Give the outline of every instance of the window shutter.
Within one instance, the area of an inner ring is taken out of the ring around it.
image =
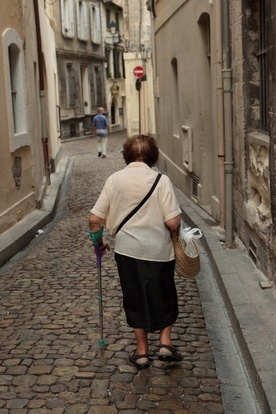
[[[90,4],[90,18],[91,34],[91,40],[93,43],[94,39],[94,29],[95,31],[94,26],[94,8],[92,4]]]
[[[83,3],[83,34],[83,38],[86,40],[88,40],[88,21],[87,4],[85,3]]]
[[[61,11],[61,20],[62,30],[62,34],[65,35],[67,34],[65,30],[65,17],[64,4],[64,0],[62,0],[60,1]]]
[[[96,41],[97,43],[101,43],[101,25],[100,14],[100,10],[98,6],[95,11],[96,11],[96,32],[97,30]]]
[[[74,7],[73,0],[68,0],[69,2],[68,6],[69,8],[69,35],[72,37],[74,37]]]

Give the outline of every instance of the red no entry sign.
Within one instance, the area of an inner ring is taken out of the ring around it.
[[[133,74],[138,78],[140,78],[144,76],[145,72],[143,67],[141,66],[136,66],[133,71]]]

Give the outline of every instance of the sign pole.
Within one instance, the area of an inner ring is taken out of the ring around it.
[[[141,135],[141,105],[140,92],[140,88],[138,91],[138,97],[139,103],[138,101],[139,107],[138,105],[139,109],[139,135]]]
[[[144,68],[141,66],[136,66],[133,71],[134,76],[137,78],[136,81],[136,88],[138,92],[138,104],[139,122],[139,135],[141,135],[141,99],[140,95],[141,85],[141,79],[145,74]]]

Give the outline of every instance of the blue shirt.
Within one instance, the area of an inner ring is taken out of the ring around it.
[[[93,125],[96,129],[96,135],[100,137],[106,137],[108,134],[108,120],[106,116],[102,114],[97,114],[93,119]]]

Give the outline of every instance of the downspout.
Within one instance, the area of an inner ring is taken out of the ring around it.
[[[234,164],[233,159],[233,149],[232,126],[232,74],[230,48],[230,30],[229,7],[228,0],[223,0],[222,16],[223,38],[223,46],[224,58],[222,74],[223,74],[223,86],[224,108],[224,125],[225,147],[225,247],[231,247],[233,242],[233,168]]]
[[[222,68],[223,61],[222,50],[222,11],[221,0],[218,0],[215,4],[216,37],[216,66],[217,72],[216,78],[217,84],[216,88],[217,102],[217,125],[218,147],[218,166],[219,192],[220,214],[220,224],[219,237],[221,240],[225,240],[225,188],[224,171],[225,151],[224,147],[223,114],[223,91]]]
[[[153,75],[155,83],[156,81],[157,72],[156,65],[156,50],[155,41],[154,24],[154,20],[156,17],[155,9],[154,0],[151,0],[150,10],[151,22],[151,35],[152,53],[153,71]]]
[[[140,15],[139,20],[139,50],[141,53],[141,42],[142,38],[141,40],[142,34],[142,1],[140,0],[140,4],[139,17]]]
[[[155,25],[154,21],[156,17],[155,6],[154,1],[156,0],[148,0],[147,5],[149,12],[150,10],[151,24],[151,47],[152,69],[153,76],[154,90],[154,106],[155,104],[154,113],[154,118],[155,124],[154,126],[156,138],[158,134],[157,129],[158,122],[157,107],[157,99],[156,95],[157,83],[157,74],[156,53],[156,49],[155,36],[154,25]]]
[[[41,120],[41,139],[43,147],[44,163],[46,179],[46,182],[48,186],[51,184],[50,175],[50,171],[51,169],[49,161],[49,156],[48,141],[46,121],[46,95],[44,79],[43,62],[43,56],[41,40],[41,33],[40,26],[38,5],[37,0],[33,0],[36,29],[37,45],[38,62],[39,78],[40,100]]]

